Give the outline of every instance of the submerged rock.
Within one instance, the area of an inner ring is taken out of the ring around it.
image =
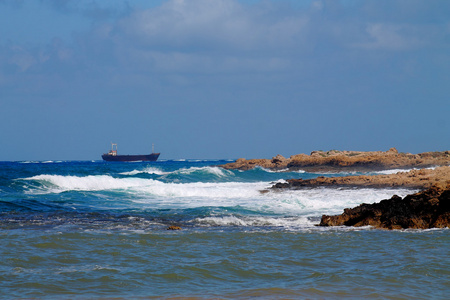
[[[436,185],[426,190],[403,198],[395,195],[390,199],[373,204],[361,204],[360,206],[350,209],[345,209],[343,214],[334,216],[323,215],[319,226],[373,226],[377,228],[390,229],[405,229],[407,228],[418,229],[441,228],[450,227],[450,184],[446,188]]]

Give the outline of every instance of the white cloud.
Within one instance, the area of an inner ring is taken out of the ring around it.
[[[46,63],[41,70],[47,73],[64,71],[68,74],[76,74],[84,79],[89,76],[122,77],[145,76],[154,77],[161,73],[188,77],[192,74],[254,74],[275,72],[311,74],[319,74],[334,70],[346,70],[356,65],[379,66],[379,62],[389,61],[389,55],[426,48],[431,45],[438,50],[448,31],[448,23],[422,23],[404,19],[400,22],[384,20],[378,11],[374,12],[361,5],[346,6],[337,1],[311,1],[309,6],[294,7],[275,1],[261,1],[250,5],[236,0],[168,0],[146,9],[130,7],[123,14],[117,13],[110,19],[95,19],[89,30],[80,30],[72,41],[50,42],[44,47],[29,47],[22,45],[14,52],[3,52],[0,64],[13,64],[24,73],[34,65]],[[377,62],[371,61],[367,53],[374,50],[391,50],[377,56]],[[56,9],[65,11],[69,9],[80,10],[76,2],[69,2]],[[390,7],[388,2],[383,2],[386,7]],[[5,74],[11,70],[5,67]]]
[[[368,41],[355,43],[355,46],[368,49],[402,50],[410,50],[422,46],[428,37],[421,34],[415,27],[410,25],[396,24],[371,23],[367,25],[366,30]]]
[[[307,43],[308,18],[302,14],[284,13],[274,14],[270,7],[259,5],[253,6],[243,5],[236,1],[226,0],[209,1],[205,0],[169,0],[158,7],[135,12],[117,21],[110,29],[101,31],[103,35],[96,34],[97,38],[108,40],[113,41],[118,61],[125,67],[156,72],[190,72],[195,73],[232,72],[265,72],[285,70],[291,67],[289,56],[311,46]],[[98,39],[93,39],[93,43],[98,43]]]
[[[244,6],[235,1],[225,0],[212,1],[204,0],[192,0],[188,1],[172,0],[157,8],[137,12],[119,22],[119,28],[124,34],[132,38],[137,42],[149,47],[160,48],[166,50],[186,48],[188,52],[190,46],[200,50],[204,49],[218,51],[225,47],[227,50],[244,51],[260,50],[262,48],[274,48],[283,47],[287,44],[291,45],[301,34],[307,23],[307,19],[299,16],[274,18],[271,12],[260,7],[254,7]]]
[[[36,63],[36,59],[26,50],[21,47],[16,46],[11,49],[13,52],[12,56],[10,58],[9,62],[19,67],[22,72],[27,70],[29,68]]]

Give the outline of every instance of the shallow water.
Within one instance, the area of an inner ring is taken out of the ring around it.
[[[322,174],[272,172],[262,169],[247,171],[228,171],[214,166],[225,161],[165,161],[150,163],[56,162],[8,162],[0,163],[0,256],[0,276],[1,298],[35,298],[58,299],[194,297],[205,298],[280,298],[332,299],[337,298],[411,299],[445,299],[450,289],[450,266],[449,261],[450,237],[448,229],[430,230],[383,231],[370,228],[317,227],[321,214],[341,213],[343,208],[382,200],[396,194],[404,196],[411,190],[323,189],[261,193],[259,191],[284,178],[312,178]],[[182,226],[180,231],[166,231],[169,225]]]

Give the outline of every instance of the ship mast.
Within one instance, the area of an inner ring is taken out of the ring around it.
[[[115,143],[111,143],[112,147],[111,152],[110,151],[111,155],[116,156],[117,154],[117,144]],[[115,145],[115,150],[114,148]]]

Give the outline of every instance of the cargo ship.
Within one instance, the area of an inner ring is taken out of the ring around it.
[[[102,159],[106,161],[119,162],[125,162],[146,161],[156,161],[161,153],[154,153],[153,146],[152,144],[152,152],[151,154],[143,155],[118,155],[117,152],[117,144],[112,143],[112,148],[109,152],[102,155]]]

